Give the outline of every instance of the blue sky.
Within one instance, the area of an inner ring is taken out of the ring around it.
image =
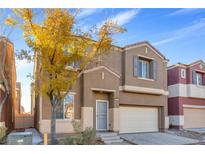
[[[106,19],[110,19],[116,22],[122,26],[127,29],[127,32],[119,35],[114,36],[115,41],[115,45],[122,46],[141,41],[147,40],[152,44],[163,54],[169,59],[169,65],[179,62],[187,64],[200,59],[205,60],[205,9],[82,9],[77,17],[77,21],[78,25],[84,30],[88,30],[91,26],[95,25],[100,26]],[[22,82],[22,103],[26,110],[26,111],[30,111],[30,79],[25,76],[29,73],[32,73],[33,67],[31,63],[29,64],[24,61],[16,61],[17,73],[17,81]],[[22,37],[22,32],[19,30],[15,30],[9,37],[14,44],[16,50],[24,49],[28,49]],[[3,11],[5,16],[9,14],[11,10],[7,9]],[[3,20],[1,18],[0,22]]]

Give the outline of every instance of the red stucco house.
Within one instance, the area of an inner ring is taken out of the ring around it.
[[[200,60],[193,63],[189,64],[188,65],[179,63],[175,65],[168,67],[168,88],[169,92],[168,103],[168,111],[170,127],[175,128],[196,128],[205,127],[205,72],[205,63],[201,60]]]

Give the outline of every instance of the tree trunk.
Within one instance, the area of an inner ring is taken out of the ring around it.
[[[57,144],[56,129],[56,105],[52,105],[52,109],[51,124],[51,144],[53,145]]]

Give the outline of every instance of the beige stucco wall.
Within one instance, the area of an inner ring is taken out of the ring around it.
[[[56,120],[56,133],[74,133],[73,124],[72,126],[72,121],[70,120]],[[41,120],[40,123],[40,132],[43,133],[50,133],[50,126],[51,128],[50,124],[50,120]]]
[[[170,98],[173,97],[184,97],[199,98],[205,99],[205,94],[204,96],[205,91],[205,87],[200,85],[188,84],[175,84],[168,87],[169,92],[169,96]]]
[[[168,129],[169,127],[169,117],[167,116],[165,116],[165,129]]]
[[[109,111],[109,121],[110,127],[109,125],[109,130],[117,132],[119,132],[119,108],[110,108]]]
[[[81,120],[83,127],[84,130],[86,127],[90,127],[93,128],[94,127],[93,122],[93,107],[81,107],[81,112],[82,118]]]

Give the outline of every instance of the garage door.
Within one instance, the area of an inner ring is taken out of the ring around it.
[[[196,128],[205,127],[205,109],[193,108],[184,108],[184,128]]]
[[[120,133],[126,133],[145,132],[153,132],[158,131],[158,108],[150,107],[120,107]]]

